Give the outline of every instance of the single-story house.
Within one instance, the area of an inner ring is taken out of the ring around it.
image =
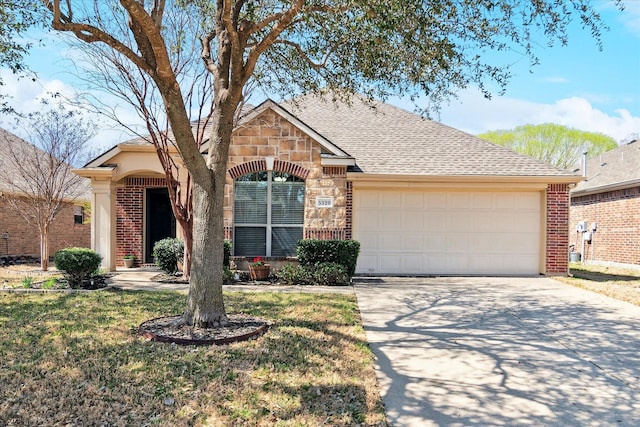
[[[603,264],[620,264],[632,266],[640,266],[640,141],[634,140],[615,149],[586,160],[586,179],[571,190],[570,221],[570,244],[575,245],[575,252],[582,252],[583,232],[577,230],[579,223],[586,224],[585,231],[590,234],[591,240],[584,245],[583,260]]]
[[[0,256],[17,256],[40,257],[40,242],[37,224],[28,221],[11,207],[10,198],[21,197],[24,201],[29,198],[22,194],[13,185],[2,178],[10,176],[14,179],[19,179],[20,175],[10,153],[21,153],[25,161],[42,152],[31,144],[6,130],[0,128],[0,166],[3,170],[0,174]],[[90,197],[88,181],[81,198],[69,197],[53,221],[49,235],[49,252],[52,257],[60,249],[67,247],[89,247],[91,230],[85,206]],[[29,202],[19,204],[28,208]]]
[[[268,100],[241,117],[234,132],[229,156],[224,215],[226,237],[232,240],[234,257],[262,256],[273,259],[295,255],[295,243],[301,238],[330,239],[356,239],[362,244],[356,272],[360,274],[453,275],[563,275],[568,273],[568,226],[569,186],[575,184],[581,177],[384,103],[376,103],[374,109],[357,99],[349,106],[308,95],[281,104]],[[93,245],[104,257],[105,267],[113,269],[125,253],[134,253],[145,262],[150,262],[152,242],[160,236],[180,234],[171,218],[162,170],[151,145],[140,139],[120,143],[76,172],[93,180]]]

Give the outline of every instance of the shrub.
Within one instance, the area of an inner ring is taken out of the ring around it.
[[[67,248],[57,252],[54,257],[54,263],[57,269],[64,273],[70,287],[75,289],[81,287],[83,282],[88,279],[91,275],[97,271],[102,260],[102,256],[96,252],[87,248]]]
[[[276,274],[280,282],[290,285],[319,285],[324,286],[345,285],[349,283],[349,277],[345,267],[336,263],[321,263],[316,265],[302,266],[288,263],[279,270]]]
[[[353,240],[321,240],[305,239],[298,242],[296,250],[299,263],[302,267],[315,266],[324,263],[334,263],[339,264],[345,267],[349,277],[353,276],[355,270],[360,248],[360,242]]]
[[[184,255],[184,243],[182,240],[175,238],[166,238],[155,242],[153,249],[153,255],[156,265],[168,274],[174,274],[178,269],[178,261],[183,259]]]
[[[346,267],[338,263],[326,262],[310,267],[310,275],[312,276],[314,284],[326,286],[341,285],[345,285],[349,283],[349,278]]]
[[[292,285],[300,285],[309,283],[309,275],[307,270],[299,266],[292,263],[288,263],[275,273],[279,281],[285,284]]]

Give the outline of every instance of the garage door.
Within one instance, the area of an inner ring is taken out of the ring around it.
[[[466,192],[402,191],[355,189],[353,213],[353,237],[362,244],[356,272],[366,274],[465,274],[470,275],[491,274],[538,274],[541,252],[541,192]]]

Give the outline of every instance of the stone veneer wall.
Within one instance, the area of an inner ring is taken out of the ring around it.
[[[40,240],[37,225],[28,222],[21,216],[10,208],[5,196],[0,196],[0,235],[7,238],[0,238],[0,255],[25,255],[39,257],[40,251]],[[67,202],[56,216],[52,224],[49,236],[49,252],[52,257],[58,250],[68,247],[90,247],[91,234],[90,223],[86,220],[84,224],[74,224],[74,212],[75,204]]]
[[[293,126],[285,119],[271,111],[266,111],[246,125],[234,132],[229,154],[228,170],[225,192],[225,203],[224,214],[226,234],[231,235],[233,226],[233,190],[234,178],[247,173],[266,170],[265,157],[273,157],[275,161],[274,170],[288,172],[305,179],[305,205],[304,234],[305,238],[331,239],[336,238],[343,239],[349,236],[347,213],[347,199],[348,195],[346,171],[346,167],[321,167],[321,146],[304,133]],[[333,208],[316,208],[316,197],[333,197]]]
[[[569,231],[570,244],[576,244],[575,251],[582,252],[581,236],[576,233],[575,229],[578,221],[587,221],[589,229],[593,221],[597,223],[597,230],[592,239],[592,244],[585,244],[585,260],[598,262],[640,265],[640,187],[631,188],[575,197],[571,199]]]
[[[546,198],[547,212],[546,225],[546,256],[545,269],[547,275],[564,275],[568,274],[568,259],[569,243],[567,233],[569,222],[569,190],[567,184],[551,184],[547,186]]]

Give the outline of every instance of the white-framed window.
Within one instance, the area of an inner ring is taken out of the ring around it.
[[[234,187],[234,236],[233,240],[234,256],[294,256],[296,252],[296,244],[303,236],[305,185],[304,180],[288,173],[264,171],[247,174],[237,178]]]
[[[84,207],[80,206],[74,206],[74,224],[83,224],[84,222]]]

